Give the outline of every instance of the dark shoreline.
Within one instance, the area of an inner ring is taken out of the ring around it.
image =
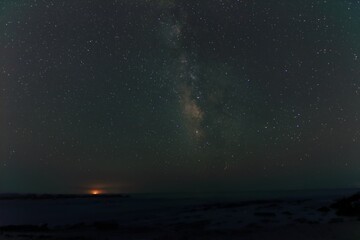
[[[92,194],[11,194],[9,195],[0,195],[0,200],[52,200],[73,199],[94,199],[113,198],[128,198],[131,196],[127,194],[100,194],[96,195]]]
[[[81,204],[82,209],[90,212],[96,209],[107,214],[89,215],[79,221],[58,223],[43,221],[46,217],[37,221],[25,221],[0,225],[0,239],[91,239],[95,240],[112,239],[202,239],[249,239],[263,239],[269,235],[271,240],[299,236],[293,240],[304,239],[315,239],[320,231],[324,237],[319,239],[329,239],[328,232],[339,235],[341,240],[343,229],[355,232],[360,223],[359,205],[360,193],[354,193],[345,197],[332,198],[325,200],[310,199],[306,198],[292,199],[244,200],[222,201],[195,201],[189,204],[183,204],[181,198],[178,203],[172,199],[139,199],[134,196],[127,201],[107,201],[107,198],[128,198],[130,195],[120,194],[88,195],[56,194],[29,194],[0,196],[0,199],[21,200],[51,200],[38,202],[28,201],[29,206],[39,207],[45,204],[53,205],[55,211],[58,206],[64,207],[61,211],[66,210],[69,203],[66,199],[89,199],[94,205]],[[63,205],[52,201],[57,199],[66,200],[67,204]],[[129,209],[127,203],[135,201],[135,206]],[[52,208],[43,208],[38,209],[48,211]],[[358,239],[356,233],[351,240]],[[75,217],[69,211],[68,217]],[[91,201],[93,199],[104,199],[104,201],[99,200]],[[148,208],[141,208],[148,203]],[[86,211],[78,211],[80,215]],[[124,209],[118,209],[124,204]],[[19,204],[26,203],[19,200]]]

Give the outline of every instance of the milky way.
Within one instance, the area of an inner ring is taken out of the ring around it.
[[[83,192],[93,188],[102,191],[196,191],[201,190],[226,191],[349,187],[360,186],[359,140],[360,68],[358,57],[360,53],[360,1],[257,1],[253,0],[165,1],[116,0],[110,1],[11,1],[0,2],[0,192]]]
[[[189,137],[196,142],[204,136],[204,132],[201,126],[201,123],[204,117],[204,113],[197,102],[200,97],[196,95],[195,89],[197,80],[197,73],[196,71],[197,65],[195,57],[187,53],[187,50],[182,47],[182,40],[183,36],[182,29],[186,22],[186,15],[181,8],[180,13],[182,14],[177,18],[174,16],[167,18],[167,22],[162,22],[163,28],[164,40],[169,46],[177,51],[177,56],[174,57],[174,71],[171,71],[169,75],[174,78],[177,86],[175,86],[175,92],[179,97],[180,108],[182,109],[184,122],[188,132]]]

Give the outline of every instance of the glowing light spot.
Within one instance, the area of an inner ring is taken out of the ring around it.
[[[92,190],[91,193],[93,195],[97,195],[101,194],[101,191],[99,190]]]

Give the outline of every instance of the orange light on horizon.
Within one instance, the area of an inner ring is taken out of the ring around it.
[[[102,193],[100,190],[91,190],[91,194],[94,195],[98,195]]]

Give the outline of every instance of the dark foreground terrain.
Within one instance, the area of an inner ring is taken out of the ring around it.
[[[109,195],[96,196],[72,195],[45,195],[3,196],[0,201],[0,239],[111,239],[280,239],[346,239],[351,240],[360,239],[360,194],[353,193],[349,195],[334,194],[309,198],[290,197],[274,198],[267,200],[254,199],[250,200],[245,200],[238,196],[227,196],[222,199],[218,197],[185,197]]]

